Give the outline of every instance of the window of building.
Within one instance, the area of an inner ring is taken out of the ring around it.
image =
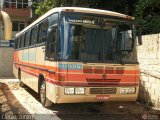
[[[9,6],[12,8],[16,8],[16,0],[10,0],[10,2]]]
[[[19,25],[19,29],[20,31],[24,29],[25,27],[25,26],[24,22],[20,22]]]
[[[12,31],[19,31],[23,30],[25,26],[24,22],[16,21],[12,21]]]
[[[4,0],[4,7],[7,8],[18,8],[19,9],[23,8],[27,8],[29,3],[30,2],[32,1],[26,0]]]
[[[18,26],[19,26],[17,21],[13,21],[15,22],[12,22],[12,31],[20,31],[18,30]]]
[[[4,0],[4,6],[5,8],[9,8],[9,6],[10,0]]]

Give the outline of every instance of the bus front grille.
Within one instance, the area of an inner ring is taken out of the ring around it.
[[[90,94],[116,94],[117,88],[90,88]]]

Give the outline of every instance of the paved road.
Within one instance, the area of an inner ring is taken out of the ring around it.
[[[10,114],[12,115],[13,119],[15,114],[15,119],[19,118],[24,119],[28,117],[29,118],[33,118],[37,120],[90,120],[141,120],[144,114],[150,117],[150,119],[155,118],[152,120],[158,120],[158,117],[160,120],[160,112],[145,107],[137,103],[131,102],[107,102],[103,104],[101,103],[89,103],[67,104],[58,104],[54,105],[48,109],[44,108],[40,103],[38,94],[34,92],[34,91],[27,87],[26,88],[22,88],[18,86],[18,80],[16,79],[0,79],[0,113],[2,114],[1,118],[3,119],[11,117],[11,116],[5,116]],[[27,114],[32,114],[32,116],[24,116]]]

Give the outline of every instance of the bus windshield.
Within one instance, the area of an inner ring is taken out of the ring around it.
[[[132,24],[128,22],[115,19],[103,18],[104,17],[87,16],[75,15],[77,16],[68,15],[67,16],[63,16],[61,19],[60,26],[60,39],[59,54],[58,52],[59,59],[64,60],[68,60],[89,61],[113,61],[113,57],[116,52],[125,51],[132,51],[134,42],[133,26]]]

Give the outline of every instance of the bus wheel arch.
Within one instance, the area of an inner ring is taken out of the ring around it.
[[[46,108],[51,106],[52,104],[52,103],[46,96],[46,82],[44,77],[41,73],[39,76],[39,78],[38,83],[39,81],[38,86],[40,98],[40,101],[43,106],[46,107]]]
[[[40,87],[42,83],[45,79],[43,74],[39,74],[38,81],[38,92],[40,95]]]

